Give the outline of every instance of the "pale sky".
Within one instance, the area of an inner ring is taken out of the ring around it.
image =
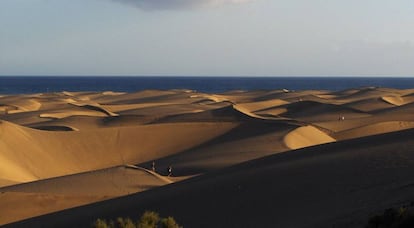
[[[0,0],[0,75],[125,75],[224,76],[414,76],[414,0],[408,0],[133,0]]]

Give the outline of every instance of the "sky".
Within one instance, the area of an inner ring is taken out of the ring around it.
[[[69,75],[212,76],[414,76],[414,0],[229,0],[0,0],[0,75]]]

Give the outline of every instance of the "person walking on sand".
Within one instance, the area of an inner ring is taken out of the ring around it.
[[[155,161],[152,162],[152,167],[151,168],[153,172],[156,172],[155,163]]]
[[[168,169],[168,177],[171,177],[172,175],[172,166],[169,166]]]

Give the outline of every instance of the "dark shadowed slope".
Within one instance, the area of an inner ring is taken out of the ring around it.
[[[27,220],[5,227],[88,227],[95,218],[115,218],[119,216],[127,216],[136,217],[145,210],[155,210],[166,216],[171,214],[185,227],[360,227],[366,223],[370,215],[389,207],[398,205],[414,199],[414,130],[402,131],[311,147],[287,153],[278,154],[255,160],[181,182],[134,195],[123,197]]]

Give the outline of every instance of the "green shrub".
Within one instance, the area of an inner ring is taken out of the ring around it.
[[[118,219],[117,217],[117,226],[121,228],[136,228],[136,226],[133,221],[129,218],[123,218],[119,217]]]
[[[161,228],[182,228],[182,227],[178,225],[173,217],[166,217],[168,218],[163,218],[161,221]]]
[[[146,211],[141,217],[139,221],[138,222],[138,228],[157,228],[157,226],[160,220],[159,214],[155,212],[151,211]]]
[[[111,226],[109,226],[106,220],[102,219],[98,219],[93,223],[93,227],[96,228],[111,228]]]
[[[183,228],[178,224],[173,217],[161,218],[158,213],[151,211],[146,211],[139,219],[136,224],[129,218],[125,218],[119,217],[115,222],[111,220],[109,222],[104,219],[97,219],[92,225],[92,227],[97,228]]]

